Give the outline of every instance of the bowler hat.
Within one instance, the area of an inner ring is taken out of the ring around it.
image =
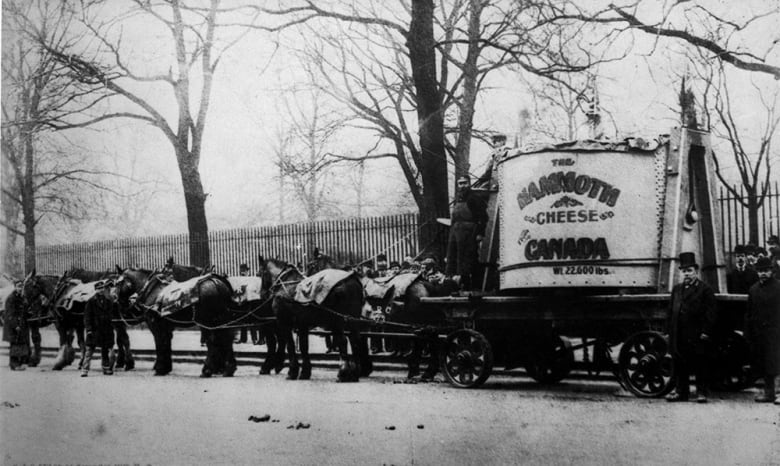
[[[772,261],[767,257],[759,257],[754,266],[754,267],[756,271],[761,271],[770,270],[772,267]]]
[[[746,250],[746,246],[742,244],[735,246],[733,252],[736,255],[740,254],[745,255],[747,251]]]
[[[682,252],[679,257],[679,269],[681,269],[689,267],[693,267],[697,268],[700,266],[696,263],[695,252]]]
[[[767,244],[774,245],[780,245],[780,240],[777,235],[771,235],[767,241]]]
[[[241,265],[240,263],[239,270],[242,271],[248,271],[249,269],[248,265],[246,263],[242,263]]]

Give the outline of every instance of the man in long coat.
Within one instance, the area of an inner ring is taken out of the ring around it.
[[[113,350],[115,341],[112,320],[112,312],[113,304],[108,294],[108,288],[102,282],[96,285],[96,295],[87,302],[84,311],[84,316],[86,355],[83,363],[81,376],[86,377],[90,369],[90,363],[96,346],[101,346],[101,360],[104,375],[113,375],[114,364],[115,360]]]
[[[460,281],[463,288],[468,289],[472,288],[472,277],[477,260],[478,244],[484,234],[488,218],[486,202],[480,198],[478,194],[471,190],[468,177],[462,175],[457,182],[457,192],[451,215],[451,223],[447,249],[446,276],[460,276]]]
[[[22,292],[22,280],[14,282],[15,289],[8,297],[5,302],[5,315],[3,329],[3,340],[10,343],[9,353],[10,359],[9,365],[12,370],[26,370],[25,366],[30,353],[30,339],[25,307]]]
[[[756,398],[756,402],[771,402],[776,401],[775,388],[775,379],[780,373],[780,280],[772,277],[772,261],[768,258],[762,257],[757,260],[756,267],[759,278],[759,282],[753,285],[748,292],[748,301],[745,322],[745,335],[750,346],[754,370],[764,378],[764,394]]]
[[[698,272],[699,268],[693,252],[685,252],[680,254],[679,268],[684,282],[675,285],[672,292],[669,327],[670,345],[676,377],[676,390],[667,397],[668,401],[686,401],[689,397],[689,377],[691,372],[695,373],[696,380],[697,402],[703,403],[707,401],[711,370],[712,344],[712,337],[715,330],[717,312],[714,292],[708,285],[699,279]]]

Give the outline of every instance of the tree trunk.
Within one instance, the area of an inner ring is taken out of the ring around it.
[[[436,66],[435,43],[433,31],[433,16],[434,6],[432,0],[413,0],[411,20],[407,44],[417,97],[417,109],[422,160],[420,171],[423,189],[423,196],[420,208],[422,226],[420,234],[421,247],[441,253],[444,245],[441,229],[435,221],[436,217],[447,217],[449,213],[447,182],[447,163],[444,142],[444,128],[441,97],[436,76]]]
[[[208,228],[205,207],[206,196],[204,193],[200,175],[198,169],[187,154],[183,155],[177,152],[177,157],[184,193],[188,224],[190,264],[200,267],[206,267],[210,265],[210,252],[208,240]]]
[[[749,237],[749,242],[755,245],[759,245],[759,232],[760,228],[759,221],[759,200],[755,189],[747,189],[747,198]]]
[[[458,139],[455,151],[456,166],[455,181],[459,176],[470,176],[470,153],[474,111],[478,90],[478,69],[477,64],[480,53],[479,46],[481,13],[484,6],[481,0],[471,0],[468,33],[470,41],[466,57],[463,66],[463,85],[462,100],[459,106]]]

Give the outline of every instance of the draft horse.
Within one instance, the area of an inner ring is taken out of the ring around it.
[[[116,266],[119,277],[115,282],[115,291],[121,311],[131,318],[145,320],[154,337],[156,356],[154,367],[154,375],[161,376],[169,374],[172,369],[172,356],[171,343],[174,327],[190,327],[197,325],[208,330],[207,347],[207,356],[201,372],[201,377],[210,377],[217,372],[227,377],[233,376],[237,366],[232,346],[232,330],[219,328],[228,314],[232,291],[230,285],[225,278],[196,267],[178,266],[167,273],[134,268],[122,269]],[[158,305],[163,290],[173,282],[185,281],[197,277],[201,277],[193,287],[198,297],[195,302],[162,312]]]
[[[368,348],[365,340],[360,334],[363,293],[362,284],[354,273],[334,285],[319,304],[313,302],[306,305],[295,300],[297,286],[305,279],[298,269],[281,260],[260,258],[261,275],[265,286],[272,297],[272,307],[277,321],[280,343],[286,347],[289,360],[288,380],[309,379],[311,375],[311,362],[309,354],[309,330],[314,327],[320,327],[333,332],[334,341],[338,346],[342,361],[338,376],[338,381],[357,381],[359,377],[369,375],[372,371],[372,364],[368,355]],[[298,331],[302,363],[299,365],[292,331]],[[349,331],[349,340],[352,351],[352,358],[348,353],[344,335],[345,331]],[[312,278],[328,273],[333,269],[327,269],[316,274]]]
[[[37,275],[35,268],[24,278],[22,291],[24,303],[28,317],[28,325],[31,335],[32,350],[28,362],[29,367],[35,367],[40,363],[41,355],[41,336],[40,329],[54,322],[52,311],[52,304],[56,287],[60,279],[59,275]],[[72,343],[74,336],[73,332],[63,336],[60,332],[60,350],[57,361],[63,360],[59,368],[55,362],[55,370],[59,370],[66,365],[72,363],[75,353],[72,347]]]

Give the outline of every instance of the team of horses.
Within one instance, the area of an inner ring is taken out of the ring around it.
[[[309,351],[309,333],[312,328],[321,328],[331,332],[342,362],[337,375],[339,381],[356,381],[371,374],[373,368],[364,334],[373,325],[365,317],[366,296],[365,280],[354,271],[336,267],[324,255],[316,263],[309,264],[306,276],[294,266],[278,259],[260,259],[259,284],[263,290],[251,300],[236,301],[237,292],[228,277],[218,274],[214,270],[176,264],[170,259],[162,269],[153,270],[131,267],[102,272],[73,269],[60,276],[30,274],[24,279],[23,293],[29,316],[33,345],[30,366],[40,362],[40,328],[53,323],[58,331],[60,348],[52,369],[59,370],[75,361],[74,337],[81,353],[79,368],[85,363],[84,308],[95,299],[87,293],[80,299],[74,299],[73,291],[97,281],[110,288],[110,296],[101,312],[111,313],[117,345],[117,368],[133,369],[134,364],[126,326],[145,323],[153,335],[155,346],[154,375],[164,376],[172,371],[171,339],[175,328],[200,327],[207,349],[200,377],[233,376],[237,366],[233,345],[234,331],[241,326],[259,328],[269,348],[259,373],[280,372],[287,360],[287,379],[310,379],[312,366]],[[423,345],[430,348],[430,361],[422,378],[431,379],[438,369],[438,333],[431,329],[442,323],[442,316],[420,305],[420,298],[443,294],[441,287],[427,281],[419,274],[404,277],[402,288],[393,284],[394,278],[385,279],[383,285],[387,292],[376,304],[386,312],[388,325],[399,324],[414,330],[408,377],[418,376]],[[299,355],[296,351],[294,333],[298,334]],[[307,287],[314,297],[303,298]]]

